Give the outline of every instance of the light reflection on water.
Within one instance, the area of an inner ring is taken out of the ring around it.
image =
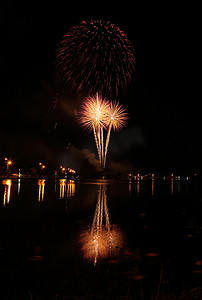
[[[6,179],[2,180],[2,186],[4,186],[3,199],[3,206],[5,207],[6,204],[9,204],[11,199],[16,200],[19,196],[20,198],[21,189],[21,185],[25,186],[29,184],[30,186],[30,182],[27,181],[19,178],[18,180]],[[70,199],[75,196],[75,181],[73,180],[62,179],[55,181],[54,189],[56,194],[57,190],[57,186],[59,186],[59,199]],[[37,200],[39,203],[44,201],[45,193],[46,179],[38,179],[36,184],[35,182],[37,181],[31,181],[32,189],[37,183],[38,187]],[[31,198],[33,198],[33,195],[31,195]],[[17,195],[16,192],[16,187],[17,189]],[[14,186],[14,188],[11,187]]]
[[[5,187],[4,191],[3,202],[3,203],[4,208],[6,204],[9,204],[10,200],[11,189],[12,181],[9,179],[5,180],[3,180],[2,183]]]
[[[56,195],[59,199],[70,199],[75,196],[76,187],[78,187],[83,185],[90,186],[93,191],[92,186],[96,186],[102,184],[109,185],[116,185],[115,181],[105,180],[103,181],[102,179],[98,180],[86,181],[78,183],[73,180],[61,179],[54,179],[54,191]],[[150,180],[143,180],[139,177],[135,180],[131,180],[131,179],[127,181],[128,185],[128,195],[134,198],[134,192],[137,197],[148,195],[146,196],[155,196],[155,186],[159,186],[159,181],[153,178]],[[195,188],[193,184],[191,185],[190,181],[186,180],[176,180],[172,178],[169,180],[160,181],[164,188],[164,192],[167,196],[169,192],[171,196],[179,195],[188,193],[190,188],[191,189]],[[21,185],[26,185],[26,180],[20,179],[15,180],[7,179],[2,180],[2,185],[4,186],[3,205],[9,204],[11,198],[13,197],[14,199],[18,196],[20,196],[21,190]],[[37,201],[40,202],[44,201],[45,193],[46,179],[42,178],[37,180],[38,190]],[[17,195],[12,195],[14,191],[13,190],[12,186],[17,187]],[[32,185],[33,187],[36,181],[32,181]],[[57,192],[59,186],[59,197]],[[120,187],[123,187],[123,183],[121,183]],[[120,192],[123,194],[123,191]]]
[[[40,202],[44,200],[45,183],[45,179],[39,179],[38,182],[39,189],[38,194],[38,202]]]
[[[20,193],[20,191],[21,179],[18,179],[18,196]]]
[[[60,189],[60,199],[65,199],[63,198],[71,199],[74,195],[75,197],[75,182],[74,180],[70,180],[68,181],[65,179],[60,179],[59,183]]]
[[[196,184],[195,184],[188,179],[188,177],[184,180],[180,179],[176,179],[172,178],[169,180],[163,179],[165,180],[156,180],[153,178],[149,180],[144,180],[140,178],[142,177],[138,177],[134,180],[131,180],[131,178],[129,178],[128,183],[128,187],[129,195],[133,195],[134,190],[137,196],[145,195],[147,193],[148,196],[151,192],[152,197],[153,196],[155,195],[155,185],[161,183],[159,184],[165,187],[163,189],[166,194],[170,193],[170,195],[178,195],[188,193],[190,188],[192,189],[196,188]],[[181,188],[183,188],[182,192]]]
[[[70,199],[73,197],[82,202],[81,205],[84,207],[92,202],[96,195],[97,188],[100,184],[109,186],[109,189],[112,193],[111,197],[113,198],[117,196],[118,198],[126,196],[133,198],[135,197],[145,199],[152,196],[155,199],[159,195],[169,197],[181,197],[196,194],[200,192],[199,185],[192,181],[184,180],[177,180],[173,179],[160,181],[153,178],[150,180],[141,180],[141,178],[137,178],[136,180],[120,181],[116,182],[115,180],[96,180],[79,182],[65,179],[51,180],[42,178],[44,179],[30,180],[16,179],[18,180],[5,179],[1,181],[0,191],[4,187],[2,202],[4,206],[10,203],[11,200],[15,201],[18,197],[23,197],[25,196],[20,194],[25,190],[32,190],[33,194],[30,197],[32,201],[43,202],[45,198],[48,203],[53,197],[53,195],[49,195],[49,191],[53,186],[54,190],[54,199]],[[35,192],[37,185],[38,187],[37,197]],[[48,195],[46,198],[46,190],[47,190]],[[82,193],[85,189],[85,194]],[[117,188],[113,187],[117,186]]]

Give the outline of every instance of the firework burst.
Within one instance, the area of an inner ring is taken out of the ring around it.
[[[112,99],[117,97],[120,91],[125,94],[127,87],[131,80],[131,76],[135,69],[135,54],[134,49],[126,34],[113,24],[108,21],[96,20],[90,20],[88,21],[81,21],[77,26],[70,28],[64,36],[62,41],[59,45],[56,55],[56,73],[71,90],[86,96],[86,95],[95,94],[97,91],[104,96]]]
[[[106,127],[108,120],[109,102],[105,100],[102,100],[102,98],[99,98],[98,93],[96,97],[91,97],[87,98],[85,102],[83,103],[82,108],[79,115],[80,117],[80,122],[85,129],[89,130],[93,130],[96,145],[98,153],[100,164],[101,167],[102,165],[104,153],[103,142],[104,144],[103,137],[103,128],[107,128]]]
[[[111,125],[114,130],[114,131],[118,131],[123,128],[126,124],[128,119],[128,115],[125,108],[117,102],[111,102],[110,105],[108,112],[108,121]]]
[[[102,126],[100,127],[104,127],[107,125],[108,119],[108,113],[110,105],[108,101],[99,97],[97,93],[97,97],[88,97],[81,107],[81,110],[79,114],[80,118],[80,122],[82,125],[84,129],[91,130],[95,127]]]
[[[128,119],[128,115],[126,111],[123,107],[119,102],[111,102],[98,96],[98,93],[96,97],[88,97],[84,102],[79,113],[79,121],[83,128],[88,130],[93,131],[96,145],[99,159],[101,168],[105,169],[106,159],[109,143],[110,138],[111,130],[118,131],[125,126]],[[104,130],[107,131],[106,139],[104,141]]]

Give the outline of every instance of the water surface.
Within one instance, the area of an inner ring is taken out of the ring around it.
[[[136,180],[128,181],[106,180],[72,181],[49,179],[22,179],[10,180],[6,179],[1,181],[0,192],[0,270],[2,277],[1,293],[8,299],[15,299],[15,295],[20,295],[21,299],[27,299],[42,296],[46,299],[56,299],[57,297],[72,296],[80,297],[92,294],[100,295],[105,299],[116,299],[121,296],[131,295],[131,300],[137,295],[143,299],[149,299],[160,291],[160,274],[164,274],[166,278],[165,290],[169,288],[168,293],[174,293],[189,292],[192,288],[201,286],[202,275],[202,217],[202,190],[200,182],[192,180]],[[113,244],[113,249],[107,250],[107,255],[99,255],[95,265],[94,259],[84,258],[80,241],[81,235],[85,228],[92,228],[95,216],[102,216],[102,226],[106,225],[106,214],[110,225],[119,228],[124,236],[124,242],[117,246]],[[100,210],[97,214],[99,196],[101,186],[105,189],[106,206],[100,204]]]

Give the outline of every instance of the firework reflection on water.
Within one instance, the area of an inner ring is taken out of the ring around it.
[[[82,231],[80,238],[81,251],[85,259],[86,259],[94,263],[95,266],[98,260],[105,259],[110,256],[117,254],[119,250],[123,247],[125,241],[123,231],[116,225],[112,225],[109,220],[109,216],[107,204],[106,187],[105,185],[100,185],[99,188],[98,199],[95,211],[92,225],[85,228]]]

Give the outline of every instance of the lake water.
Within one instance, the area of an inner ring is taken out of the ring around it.
[[[134,180],[130,181],[106,180],[72,181],[49,179],[19,179],[14,180],[2,179],[0,190],[0,269],[1,279],[0,292],[3,298],[8,299],[150,299],[154,296],[165,294],[173,299],[177,295],[184,299],[196,291],[196,286],[199,296],[202,283],[202,187],[200,180]]]

